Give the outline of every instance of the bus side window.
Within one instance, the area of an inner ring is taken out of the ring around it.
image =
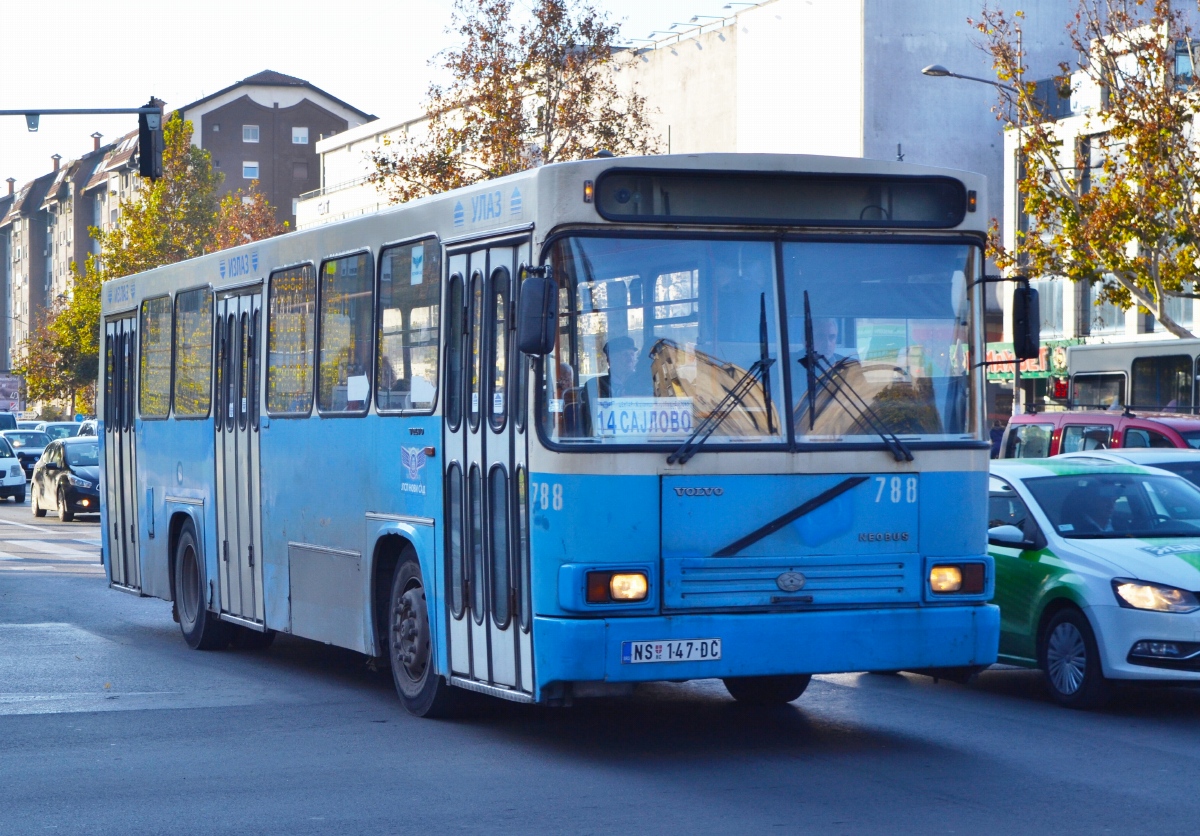
[[[385,249],[380,260],[378,341],[379,361],[376,371],[376,407],[381,412],[432,410],[436,401],[440,315],[440,247],[434,238]]]
[[[169,295],[143,300],[141,309],[139,364],[139,407],[141,415],[146,418],[166,418],[170,412],[171,396],[171,373],[172,305]]]
[[[370,401],[374,303],[373,258],[366,252],[323,262],[319,275],[319,354],[317,407],[323,413],[366,413]]]
[[[313,401],[313,354],[315,341],[316,273],[310,264],[273,273],[270,278],[268,303],[266,399],[268,414],[274,416],[309,416]]]
[[[213,326],[213,296],[208,287],[177,293],[175,305],[174,348],[175,367],[174,374],[174,395],[175,413],[177,417],[208,417],[211,401],[212,350]]]

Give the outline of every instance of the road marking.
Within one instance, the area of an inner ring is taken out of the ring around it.
[[[80,557],[95,558],[96,554],[66,547],[62,545],[63,541],[48,541],[32,539],[28,540],[7,540],[3,541],[6,545],[22,547],[34,551],[58,557]]]
[[[25,557],[15,555],[3,552],[0,552],[0,560],[25,560]]]
[[[80,543],[86,545],[93,546],[98,548],[102,545],[102,541],[98,538],[96,539],[76,539],[72,542]]]
[[[41,532],[45,532],[46,530],[45,526],[31,525],[3,519],[0,519],[0,524],[5,524]]]

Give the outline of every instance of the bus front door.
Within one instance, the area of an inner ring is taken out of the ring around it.
[[[137,497],[135,441],[135,419],[137,335],[136,316],[108,321],[105,325],[105,367],[104,422],[106,501],[105,511],[111,586],[130,591],[141,591],[141,574],[137,543]]]
[[[259,411],[261,384],[261,287],[216,299],[216,393],[214,410],[217,532],[219,555],[220,603],[222,617],[256,630],[265,630],[261,545]]]
[[[446,468],[448,560],[446,586],[449,592],[451,669],[455,679],[485,685],[520,700],[533,694],[533,680],[528,583],[527,534],[525,509],[526,417],[524,407],[524,376],[512,372],[527,367],[514,341],[515,277],[531,253],[527,239],[451,254],[447,337],[448,386],[462,387],[447,396],[447,443]]]

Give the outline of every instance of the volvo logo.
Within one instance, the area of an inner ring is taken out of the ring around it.
[[[677,487],[673,489],[679,497],[722,496],[724,491],[722,487]]]
[[[806,583],[806,578],[801,572],[789,571],[779,575],[776,579],[776,584],[783,592],[794,592],[798,591],[804,587]]]

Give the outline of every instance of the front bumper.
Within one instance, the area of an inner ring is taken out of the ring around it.
[[[91,489],[68,486],[64,490],[67,507],[71,512],[84,514],[99,513],[99,494],[96,488]]]
[[[750,614],[701,614],[599,619],[534,618],[535,669],[540,689],[553,682],[626,682],[884,670],[987,665],[996,662],[999,636],[999,608],[993,605],[977,605]],[[622,664],[623,641],[661,641],[721,638],[721,660]]]
[[[1200,613],[1163,613],[1125,608],[1115,604],[1091,606],[1087,610],[1087,615],[1095,631],[1105,675],[1115,679],[1128,679],[1200,682],[1200,665],[1194,670],[1175,669],[1149,664],[1139,664],[1129,661],[1130,650],[1137,641],[1156,641],[1190,643],[1200,642]]]

